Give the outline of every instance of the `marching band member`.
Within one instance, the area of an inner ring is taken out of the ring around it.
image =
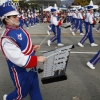
[[[30,12],[31,20],[31,27],[33,27],[34,19],[33,12]]]
[[[35,11],[35,23],[38,24],[39,24],[39,20],[38,15]]]
[[[71,28],[72,29],[77,28],[78,24],[77,14],[77,10],[75,9],[74,8],[72,16],[73,18],[73,24]],[[76,33],[72,32],[73,35],[76,35],[74,34]]]
[[[82,39],[78,44],[80,47],[84,47],[83,43],[85,42],[88,37],[89,39],[89,40],[91,44],[91,46],[98,46],[98,44],[95,44],[94,41],[92,33],[92,27],[94,23],[95,25],[95,21],[93,19],[93,6],[90,6],[90,5],[86,8],[88,9],[88,13],[86,15],[85,23],[86,33]]]
[[[76,26],[75,24],[76,27],[74,31],[72,33],[74,36],[75,34],[79,29],[80,31],[80,35],[84,35],[82,29],[82,22],[83,18],[82,13],[82,8],[79,8],[77,12],[76,10],[77,17],[76,18]]]
[[[20,27],[19,26],[19,19],[17,15],[20,14],[12,7],[12,3],[8,2],[4,3],[0,6],[0,17],[2,18],[4,25],[5,23],[6,28],[2,35],[1,40],[1,49],[4,55],[7,62],[11,78],[15,87],[15,90],[11,93],[7,95],[6,94],[3,96],[3,100],[21,100],[27,96],[29,92],[30,98],[32,100],[42,100],[42,97],[40,91],[38,79],[38,75],[36,67],[39,61],[40,62],[44,62],[46,59],[46,57],[42,56],[35,56],[35,51],[36,51],[41,47],[38,45],[34,46],[31,41],[29,33],[25,30]]]
[[[54,34],[54,37],[49,40],[48,41],[48,46],[50,46],[51,42],[55,42],[53,41],[57,40],[58,46],[62,46],[65,45],[61,43],[61,30],[60,26],[62,25],[62,21],[58,19],[57,13],[56,9],[52,8],[54,9],[51,9],[52,14],[53,12],[53,18],[52,16],[51,22],[53,25],[52,26],[52,30]]]
[[[51,20],[53,16],[53,13],[51,11],[50,23],[49,27],[48,25],[49,31],[47,31],[48,35],[50,35],[52,31],[52,25],[53,25]],[[59,14],[61,13],[57,12],[57,16],[59,17]]]
[[[19,12],[19,16],[18,14],[20,25],[19,25],[22,29],[23,27],[23,23],[22,14],[23,13]]]
[[[33,14],[34,13],[30,12],[28,14],[29,23],[31,26],[32,28],[33,26]]]
[[[92,69],[95,69],[94,64],[95,66],[100,59],[100,49],[95,56],[88,62],[87,61],[87,66]]]
[[[28,23],[27,22],[28,18],[26,13],[23,13],[22,17],[24,25],[25,24],[27,28],[28,30],[29,28]]]
[[[70,10],[70,22],[71,24],[70,31],[72,31],[73,23],[73,14],[75,10],[75,8],[74,8]]]

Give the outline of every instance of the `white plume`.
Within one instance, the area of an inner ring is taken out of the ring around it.
[[[91,0],[89,5],[92,6],[93,6],[93,1]]]
[[[58,9],[57,4],[54,4],[54,7],[57,11]]]

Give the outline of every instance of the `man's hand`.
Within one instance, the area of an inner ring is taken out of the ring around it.
[[[37,59],[38,62],[42,62],[46,61],[47,57],[43,56],[38,56]]]
[[[40,49],[40,45],[35,45],[34,48],[35,52],[36,51]]]

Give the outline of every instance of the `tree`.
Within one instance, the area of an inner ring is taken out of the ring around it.
[[[33,7],[31,8],[35,7],[36,8],[40,6],[34,1],[36,0],[31,0],[33,1],[29,0],[31,1],[22,0],[20,1],[19,2],[20,7],[24,8],[28,8]]]
[[[28,9],[29,5],[28,3],[27,3],[23,0],[24,1],[19,1],[19,3],[20,7],[24,8],[27,7]]]
[[[90,0],[74,0],[73,4],[78,4],[76,5],[80,4],[82,6],[88,5],[90,2]]]
[[[91,0],[73,0],[75,1],[71,4],[76,5],[80,5],[84,6],[89,5],[89,4]],[[92,0],[94,4],[99,5],[100,5],[100,1],[98,0]]]

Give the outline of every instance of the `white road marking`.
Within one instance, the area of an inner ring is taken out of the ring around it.
[[[69,53],[78,54],[96,54],[98,52],[71,52]]]
[[[97,54],[97,52],[69,52],[72,54]],[[44,53],[49,51],[39,51],[37,52],[41,52]]]

